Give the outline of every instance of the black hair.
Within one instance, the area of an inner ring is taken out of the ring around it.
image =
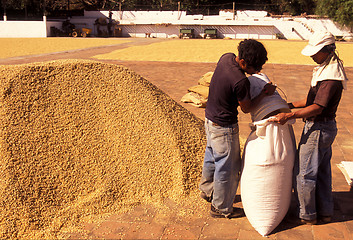
[[[246,39],[242,41],[241,41],[238,46],[238,56],[240,60],[244,59],[248,66],[249,66],[253,67],[256,71],[260,71],[265,63],[268,59],[267,56],[267,52],[265,48],[262,43],[258,42],[257,40],[251,39]]]
[[[334,42],[333,44],[327,45],[323,47],[320,51],[326,53],[330,53],[335,52],[336,48],[336,46]]]

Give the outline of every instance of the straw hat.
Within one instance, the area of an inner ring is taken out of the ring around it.
[[[306,56],[312,56],[316,54],[318,52],[325,46],[330,45],[335,43],[335,38],[332,33],[325,31],[318,31],[314,33],[309,40],[308,45],[303,49],[301,53]]]

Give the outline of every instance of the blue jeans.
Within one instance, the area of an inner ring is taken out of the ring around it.
[[[237,123],[224,127],[216,125],[211,120],[205,119],[205,128],[207,140],[207,145],[205,151],[204,161],[202,175],[200,185],[200,190],[204,192],[208,197],[212,196],[212,205],[225,215],[229,215],[233,210],[233,205],[240,177],[241,163],[239,139],[239,129]]]
[[[324,122],[318,122],[306,121],[298,148],[296,161],[294,168],[294,188],[296,197],[297,197],[299,209],[299,218],[307,220],[313,220],[317,218],[317,215],[326,216],[333,216],[333,210],[332,184],[331,163],[332,150],[331,146],[337,134],[337,129],[335,120]]]

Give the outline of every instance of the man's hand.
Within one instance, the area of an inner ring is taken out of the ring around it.
[[[292,112],[290,113],[280,113],[276,115],[267,121],[271,122],[280,123],[278,124],[284,125],[288,120],[292,118],[294,114]]]
[[[270,82],[266,84],[262,90],[266,95],[271,95],[275,92],[276,88],[276,86],[271,83],[273,82]]]

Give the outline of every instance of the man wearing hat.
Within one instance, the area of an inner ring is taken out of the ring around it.
[[[281,113],[275,116],[272,121],[282,124],[286,123],[289,119],[302,118],[305,122],[300,142],[298,147],[296,160],[294,168],[294,179],[293,184],[298,203],[300,222],[304,224],[316,224],[318,220],[325,223],[330,222],[333,214],[332,180],[331,169],[332,144],[337,133],[335,117],[342,93],[346,86],[347,79],[342,62],[336,54],[335,38],[330,32],[315,32],[310,39],[308,44],[302,51],[302,55],[309,56],[319,65],[314,68],[311,84],[307,98],[296,102],[288,103],[290,108],[300,108],[300,110],[289,113]]]

